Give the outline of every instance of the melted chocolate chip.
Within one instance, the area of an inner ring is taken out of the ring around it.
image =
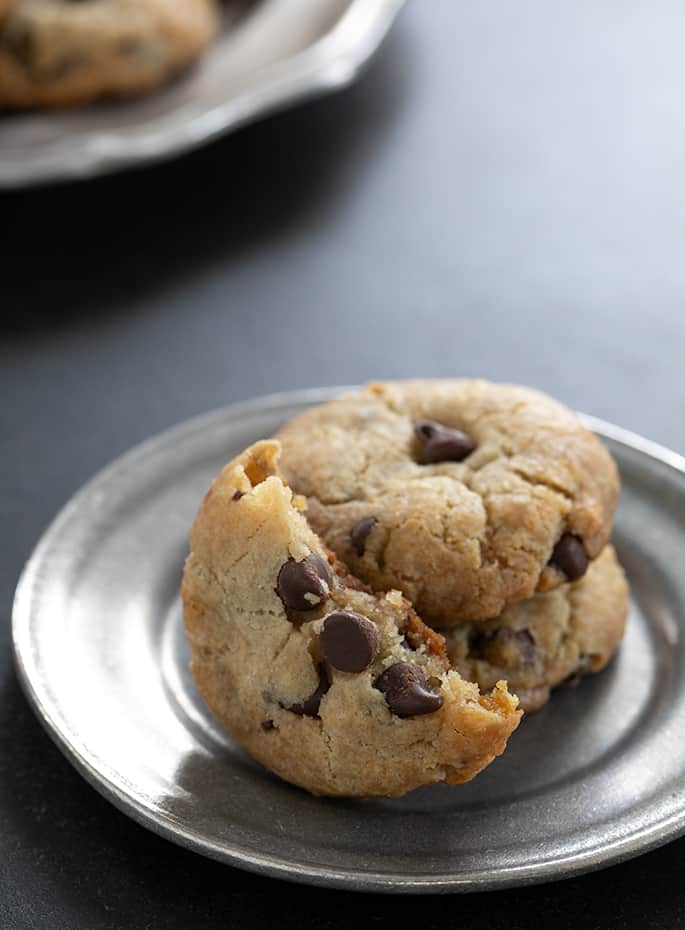
[[[350,532],[350,541],[354,550],[359,557],[363,556],[365,552],[367,539],[374,525],[378,522],[375,516],[371,515],[360,519],[352,528]]]
[[[303,702],[292,705],[286,708],[292,712],[301,716],[307,716],[314,717],[318,716],[319,709],[322,697],[326,694],[330,687],[330,681],[328,674],[324,665],[319,665],[318,669],[319,679],[319,684],[314,692],[306,699]]]
[[[473,452],[477,446],[473,439],[465,433],[461,431],[430,420],[417,421],[414,427],[415,436],[419,442],[418,463],[423,465],[449,461],[460,462]]]
[[[239,491],[241,490],[236,490],[232,496],[232,501],[236,501],[245,496],[245,492]]]
[[[555,546],[549,563],[560,569],[569,581],[576,581],[584,575],[589,565],[589,560],[582,540],[577,536],[570,533],[564,533]]]
[[[429,690],[425,674],[419,667],[410,663],[401,662],[389,667],[375,682],[375,687],[384,693],[389,708],[397,716],[403,718],[411,716],[427,714],[437,711],[443,705],[443,696]]]
[[[261,728],[264,732],[268,732],[276,729],[274,722],[270,719],[266,719],[261,724]]]
[[[319,555],[311,554],[303,560],[298,562],[291,558],[280,569],[277,580],[276,592],[286,608],[301,611],[307,611],[317,608],[329,597],[333,582],[333,576],[327,563]]]
[[[320,637],[321,653],[339,671],[358,673],[368,667],[378,654],[379,638],[376,625],[368,619],[351,611],[340,610],[329,615],[324,622]]]

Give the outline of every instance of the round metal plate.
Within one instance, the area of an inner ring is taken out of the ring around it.
[[[503,757],[467,786],[423,788],[402,799],[365,801],[317,799],[269,774],[231,743],[209,716],[190,679],[178,591],[189,525],[206,486],[222,464],[254,440],[271,435],[281,423],[312,404],[332,398],[336,390],[316,390],[236,405],[185,423],[128,452],[80,491],[49,528],[26,567],[17,592],[13,618],[16,661],[27,695],[56,743],[95,787],[136,820],[175,842],[234,865],[299,881],[361,889],[397,891],[464,891],[558,878],[604,866],[665,842],[685,831],[685,573],[685,459],[617,428],[588,418],[618,461],[624,483],[614,538],[633,590],[626,640],[610,668],[576,688],[560,689],[545,710],[525,718]]]

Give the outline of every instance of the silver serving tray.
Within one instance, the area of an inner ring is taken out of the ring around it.
[[[190,421],[140,445],[109,466],[77,494],[48,529],[26,567],[17,591],[12,624],[18,674],[30,701],[52,738],[91,784],[135,820],[177,843],[230,864],[302,882],[381,891],[468,891],[561,878],[614,863],[668,841],[685,830],[685,459],[616,427],[588,418],[618,461],[624,483],[614,538],[631,583],[632,601],[626,638],[616,660],[604,673],[557,692],[545,710],[525,718],[503,757],[467,786],[423,788],[402,799],[365,801],[318,799],[273,777],[234,745],[209,716],[189,674],[178,591],[189,525],[209,481],[226,460],[310,405],[330,399],[337,391],[330,389],[282,395],[233,406]]]
[[[165,159],[196,147],[274,110],[351,83],[385,36],[404,0],[234,0],[225,4],[225,25],[220,38],[193,70],[170,85],[140,99],[97,104],[79,109],[0,115],[0,187],[10,188],[58,180],[81,179],[147,162]]]

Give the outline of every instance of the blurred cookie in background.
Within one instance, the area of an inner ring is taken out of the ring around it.
[[[65,0],[0,0],[0,106],[18,108],[76,105],[104,96],[135,95],[152,89],[194,62],[212,41],[218,32],[220,20],[218,5],[214,0],[92,0],[76,3]]]

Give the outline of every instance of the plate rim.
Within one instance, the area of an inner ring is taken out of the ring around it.
[[[179,422],[136,444],[101,468],[70,497],[43,531],[19,577],[12,609],[12,646],[18,679],[29,704],[51,739],[87,782],[124,814],[163,838],[215,860],[264,875],[306,884],[369,892],[418,893],[474,892],[534,884],[573,877],[616,864],[665,844],[685,834],[685,801],[681,810],[601,847],[509,868],[497,874],[484,870],[461,877],[449,874],[416,876],[346,868],[322,867],[244,849],[237,843],[215,843],[147,806],[141,799],[132,796],[103,774],[61,728],[40,692],[39,676],[33,666],[30,646],[31,604],[42,560],[63,526],[95,488],[113,480],[133,460],[168,443],[188,438],[196,431],[203,432],[217,422],[222,424],[254,414],[297,405],[323,403],[359,386],[354,384],[274,393],[221,406]],[[580,414],[583,422],[600,435],[669,466],[685,483],[685,456],[629,430],[591,415]]]
[[[264,67],[256,76],[255,80],[221,102],[193,114],[191,118],[180,124],[167,125],[170,113],[142,125],[140,136],[122,140],[114,132],[103,129],[87,135],[81,140],[77,149],[63,150],[63,139],[49,146],[41,145],[41,157],[37,162],[18,156],[5,162],[0,156],[0,190],[21,189],[71,181],[80,181],[140,166],[162,162],[192,151],[248,124],[279,111],[352,84],[378,49],[407,0],[350,0],[350,4],[329,30],[301,51]],[[366,28],[362,30],[354,28],[355,20],[367,20]]]

